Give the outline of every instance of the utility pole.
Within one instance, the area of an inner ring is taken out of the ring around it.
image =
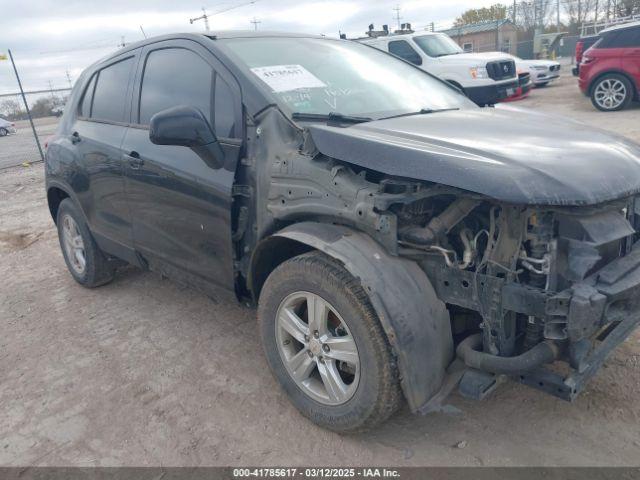
[[[140,26],[139,26],[144,38],[145,38],[146,40],[147,36],[141,24]]]
[[[26,98],[18,72],[15,63],[11,50],[8,50],[8,52],[18,84],[20,91],[25,107],[36,142],[42,161],[44,161],[44,155],[40,143],[33,121],[31,113]]]
[[[401,9],[399,4],[393,9],[396,13],[396,17],[395,17],[397,21],[397,30],[401,30],[401,25],[400,21],[402,17],[401,18],[400,13]]]
[[[513,23],[516,24],[517,24],[517,0],[514,0],[513,5],[513,10],[512,14],[513,18]]]
[[[55,101],[55,96],[53,90],[53,86],[51,80],[48,80],[48,83],[51,96],[52,100]]]
[[[556,0],[557,6],[556,4],[557,10],[557,31],[559,34],[561,30],[560,19],[560,0]]]
[[[196,21],[200,20],[204,20],[205,28],[206,31],[210,31],[209,22],[209,16],[206,11],[207,10],[203,7],[202,6],[203,15],[200,16],[189,20],[190,24],[192,24]]]
[[[253,17],[253,20],[249,23],[252,23],[254,26],[254,30],[257,31],[258,29],[258,24],[263,23],[255,18],[257,17]]]
[[[66,77],[68,81],[70,89],[71,87],[72,89],[72,82],[70,74],[68,70],[66,70]]]

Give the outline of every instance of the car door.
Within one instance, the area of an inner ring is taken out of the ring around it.
[[[98,244],[105,250],[129,260],[133,250],[131,218],[124,193],[124,173],[121,147],[129,121],[133,78],[138,58],[138,51],[132,51],[117,57],[93,73],[86,85],[77,115],[72,126],[71,141],[78,159],[78,167],[76,177],[72,179],[73,187],[85,213],[91,230]]]
[[[635,83],[637,91],[640,91],[640,26],[628,29],[623,43],[624,49],[622,64],[623,71],[631,75]]]
[[[231,289],[234,284],[231,220],[232,189],[236,165],[241,147],[242,125],[240,89],[234,79],[209,51],[195,42],[184,40],[175,40],[153,44],[143,50],[134,89],[134,124],[128,131],[123,143],[124,157],[126,161],[126,192],[132,216],[134,246],[149,262],[151,267],[171,274],[176,268],[223,287]],[[154,114],[179,105],[193,106],[201,110],[214,129],[225,155],[224,168],[212,169],[192,150],[186,147],[153,145],[149,139],[149,121]]]

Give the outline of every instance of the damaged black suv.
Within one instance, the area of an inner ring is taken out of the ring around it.
[[[68,268],[78,283],[93,288],[111,280],[117,267],[127,263],[150,269],[216,296],[225,291],[258,307],[259,326],[268,365],[295,406],[315,423],[339,431],[363,430],[387,419],[405,400],[415,413],[432,411],[456,385],[464,396],[483,398],[502,379],[509,378],[572,401],[614,348],[628,336],[640,321],[640,245],[637,231],[640,224],[640,147],[627,140],[558,118],[511,108],[478,108],[458,90],[401,60],[359,43],[303,35],[240,33],[170,35],[132,44],[87,69],[78,81],[46,156],[46,183],[48,202]],[[563,368],[547,368],[556,361],[565,363]]]

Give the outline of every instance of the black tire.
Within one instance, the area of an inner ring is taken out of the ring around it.
[[[601,77],[596,80],[591,87],[590,94],[591,102],[595,108],[601,111],[619,111],[628,107],[634,97],[635,91],[633,86],[629,80],[624,76],[619,74],[615,74],[608,74]],[[598,93],[598,87],[608,81],[619,82],[624,85],[625,93],[624,100],[620,103],[608,109],[605,105],[601,104],[596,97]]]
[[[537,88],[543,88],[548,86],[549,82],[542,82],[540,83],[535,84],[536,89]]]
[[[0,128],[0,137],[2,137],[8,135],[8,131],[4,128]]]
[[[88,288],[94,288],[105,284],[111,281],[114,277],[116,267],[115,263],[109,261],[105,254],[101,251],[95,242],[79,209],[71,199],[67,198],[60,203],[57,214],[57,222],[58,233],[61,249],[68,269],[72,276],[78,283]],[[85,268],[80,272],[74,267],[64,244],[63,233],[63,225],[67,215],[73,220],[82,239],[84,248]]]
[[[396,362],[387,339],[368,297],[359,282],[338,262],[319,252],[311,252],[288,260],[275,269],[268,278],[260,295],[258,314],[259,324],[265,354],[272,372],[293,403],[303,415],[322,427],[339,432],[365,431],[385,421],[402,405],[403,399]],[[282,302],[291,294],[300,291],[315,293],[332,305],[345,322],[356,345],[360,363],[359,381],[354,393],[346,402],[339,405],[328,405],[318,402],[299,387],[287,371],[277,346],[276,323],[277,313]]]

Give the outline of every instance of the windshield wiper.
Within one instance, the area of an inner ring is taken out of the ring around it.
[[[339,124],[344,123],[352,123],[352,124],[369,122],[373,120],[371,117],[352,116],[334,112],[325,114],[294,112],[292,115],[292,119],[297,120],[322,121],[326,121],[329,123]]]
[[[395,118],[405,117],[409,116],[420,115],[450,111],[456,111],[461,109],[456,107],[454,108],[446,108],[436,109],[424,108],[420,110],[415,112],[410,112],[381,118],[378,120],[383,120]]]

